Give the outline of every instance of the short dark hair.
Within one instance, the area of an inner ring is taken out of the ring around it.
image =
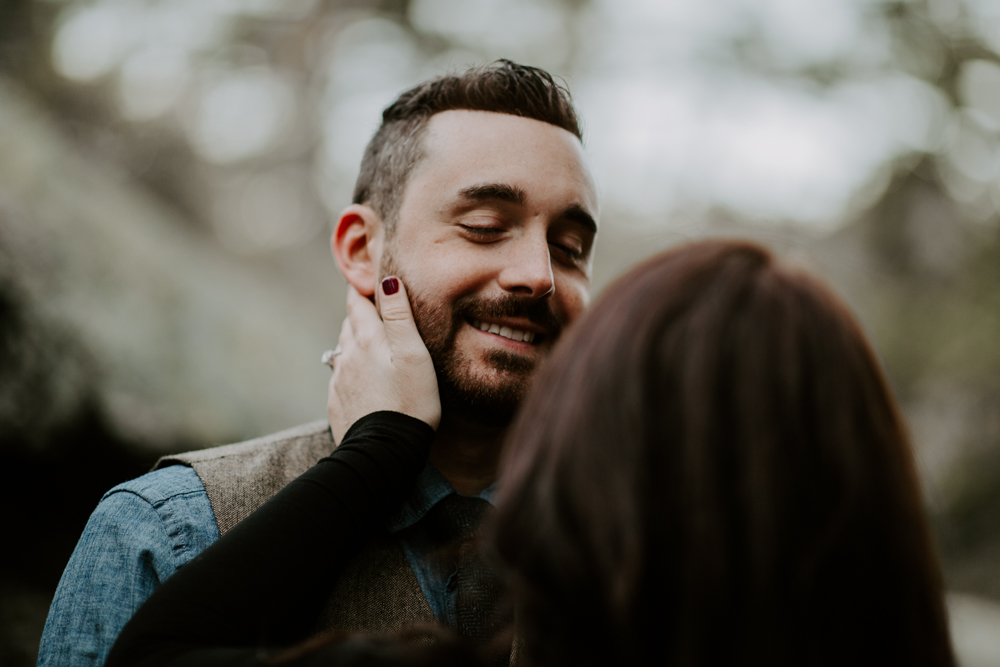
[[[567,130],[582,140],[582,131],[568,89],[544,70],[499,59],[490,66],[472,68],[461,74],[442,76],[423,83],[403,93],[383,112],[382,123],[365,150],[352,200],[356,204],[368,204],[379,213],[389,231],[393,227],[409,174],[423,156],[421,142],[423,131],[432,115],[449,110],[467,110],[503,113],[542,121]]]
[[[912,452],[900,412],[874,352],[848,307],[816,279],[780,264],[763,247],[740,241],[706,241],[676,248],[631,271],[610,288],[568,333],[539,375],[506,442],[493,544],[513,575],[526,665],[792,665],[833,666],[851,663],[953,666],[940,574],[923,508]]]

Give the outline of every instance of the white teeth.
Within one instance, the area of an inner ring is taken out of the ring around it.
[[[482,331],[496,334],[515,341],[533,343],[536,334],[532,332],[518,330],[505,326],[483,322],[474,318],[471,323],[474,327]]]

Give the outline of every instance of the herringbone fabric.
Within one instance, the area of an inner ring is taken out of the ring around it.
[[[263,438],[162,458],[153,469],[176,464],[192,466],[204,484],[222,536],[293,480],[335,449],[327,421],[318,421]],[[318,619],[315,631],[333,630],[393,635],[404,629],[431,625],[437,623],[429,604],[396,539],[386,533],[366,547],[346,567]],[[454,583],[457,588],[456,611],[459,632],[476,641],[491,643],[508,626],[510,619],[504,610],[502,586],[478,556],[478,536],[483,514],[491,509],[485,500],[454,495],[440,502],[425,518],[437,513],[441,542],[452,546],[441,553],[457,562]],[[498,647],[497,664],[515,664],[519,648],[516,640],[513,647]]]
[[[336,630],[391,635],[416,625],[436,623],[431,608],[418,583],[416,577],[396,541],[390,535],[384,535],[365,548],[347,567],[337,582],[325,607],[321,613],[316,626],[317,631]]]
[[[494,509],[488,502],[480,498],[451,494],[439,502],[425,517],[432,539],[439,545],[434,557],[442,560],[441,567],[453,572],[448,584],[448,592],[454,594],[453,622],[458,633],[481,646],[496,650],[496,664],[506,665],[510,657],[510,643],[503,644],[502,639],[510,628],[512,620],[502,581],[481,557],[481,538],[483,519]]]
[[[286,485],[333,451],[335,445],[330,434],[328,421],[321,420],[261,438],[162,458],[155,464],[154,469],[176,464],[192,466],[205,486],[221,536],[263,504]]]
[[[335,447],[326,421],[318,421],[263,438],[164,458],[156,464],[157,468],[177,463],[192,466],[205,486],[221,535],[227,532],[290,482],[332,451]],[[435,623],[435,618],[414,574],[395,539],[386,535],[365,549],[349,564],[339,579],[318,621],[317,630],[341,630],[354,632],[393,633],[408,627]]]

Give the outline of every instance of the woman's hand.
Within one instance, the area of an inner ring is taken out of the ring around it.
[[[328,415],[334,439],[339,444],[349,428],[357,419],[376,411],[391,410],[412,416],[425,422],[436,429],[440,421],[441,411],[436,375],[430,356],[417,330],[405,288],[398,278],[390,277],[383,280],[380,286],[379,310],[351,286],[348,290],[348,316],[344,321],[339,340],[340,355],[335,358],[334,372],[329,384]]]

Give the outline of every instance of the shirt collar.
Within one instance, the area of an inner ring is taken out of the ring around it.
[[[456,492],[444,476],[431,464],[427,463],[417,478],[413,491],[404,502],[399,512],[388,520],[386,525],[390,533],[395,533],[411,526],[422,519],[436,504],[446,497]],[[497,483],[494,482],[474,496],[485,500],[493,506]]]

